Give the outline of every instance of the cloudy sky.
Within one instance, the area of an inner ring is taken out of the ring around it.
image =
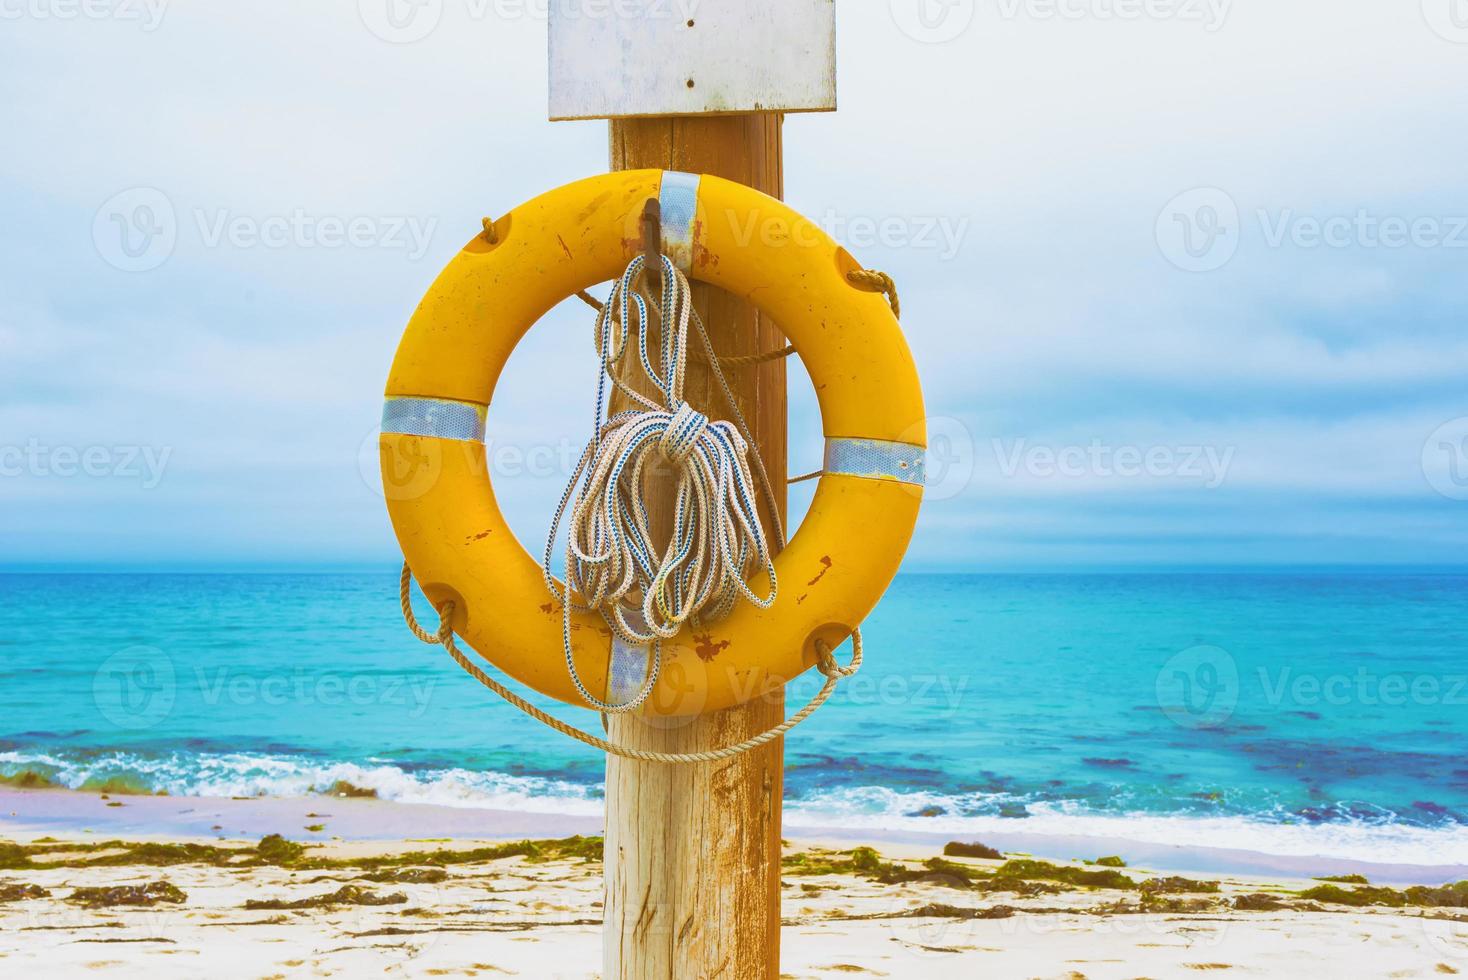
[[[1468,11],[1459,0],[922,0],[845,0],[839,4],[839,113],[791,117],[786,124],[787,198],[903,285],[905,323],[926,384],[940,464],[909,563],[911,570],[1283,564],[1462,563],[1468,548]],[[605,123],[547,123],[544,3],[515,0],[426,0],[408,40],[383,26],[386,0],[170,4],[157,0],[0,0],[0,564],[195,565],[391,565],[397,554],[376,484],[374,434],[388,362],[406,320],[432,278],[489,215],[607,165]],[[587,435],[589,392],[546,390],[547,372],[593,378],[586,311],[571,302],[546,319],[517,353],[492,413],[499,492],[523,538],[540,536],[567,452]],[[818,464],[821,440],[808,380],[792,377],[793,470]]]

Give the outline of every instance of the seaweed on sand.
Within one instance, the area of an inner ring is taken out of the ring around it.
[[[935,857],[924,861],[920,868],[909,868],[896,864],[881,864],[870,873],[875,880],[885,884],[899,884],[909,882],[926,882],[956,889],[967,889],[980,887],[994,877],[989,872],[940,858]]]
[[[198,844],[130,843],[117,840],[82,843],[63,843],[47,837],[27,846],[0,841],[0,869],[42,869],[129,866],[137,865],[163,867],[181,864],[210,864],[221,866],[239,862],[254,855],[254,848],[222,848]]]
[[[869,847],[860,847],[850,852],[845,852],[846,856],[800,852],[784,856],[781,863],[787,873],[797,876],[822,876],[826,875],[876,873],[881,871],[883,866],[876,851]]]
[[[352,869],[377,870],[385,868],[423,866],[448,866],[480,863],[522,856],[533,863],[579,857],[585,862],[602,860],[604,841],[601,837],[574,836],[555,840],[525,840],[464,850],[442,849],[431,851],[413,851],[400,854],[346,859],[302,858],[290,863],[294,867],[309,870]]]
[[[144,866],[161,867],[190,864],[237,867],[273,866],[306,870],[356,869],[371,870],[429,865],[436,866],[478,863],[517,856],[537,861],[579,858],[586,863],[602,859],[603,838],[575,836],[558,840],[520,841],[466,850],[413,851],[401,854],[341,859],[317,858],[310,856],[305,846],[271,833],[254,846],[224,847],[191,843],[176,844],[112,840],[103,842],[71,843],[50,842],[22,845],[0,840],[0,870],[30,870],[68,868]]]
[[[248,900],[243,907],[248,910],[297,910],[343,906],[364,906],[373,907],[406,904],[408,900],[404,893],[395,893],[383,896],[355,885],[346,885],[334,892],[293,901],[275,900]]]
[[[436,884],[445,881],[449,874],[442,868],[404,868],[372,872],[363,876],[364,880],[381,883]]]
[[[1367,886],[1348,889],[1333,885],[1320,885],[1299,893],[1301,898],[1334,904],[1358,907],[1377,906],[1401,907],[1407,904],[1405,895],[1393,889]]]
[[[1004,856],[1001,852],[980,842],[963,842],[953,841],[945,845],[942,855],[950,857],[961,857],[994,860],[1003,860]]]
[[[986,919],[1002,919],[1012,917],[1016,911],[1012,906],[998,905],[983,908],[971,908],[959,907],[938,903],[931,903],[902,913],[899,918]]]
[[[1141,911],[1152,913],[1181,913],[1192,914],[1210,911],[1217,907],[1218,900],[1210,898],[1182,898],[1154,893],[1144,892],[1141,897]]]
[[[77,888],[66,900],[70,902],[92,908],[105,908],[122,906],[141,907],[151,907],[160,904],[184,904],[187,900],[187,894],[165,879],[143,885]]]
[[[11,902],[49,897],[51,893],[46,889],[34,884],[0,883],[0,904],[6,904]]]
[[[1455,884],[1447,885],[1437,888],[1430,888],[1422,886],[1415,886],[1407,889],[1406,894],[1411,904],[1432,907],[1468,908],[1468,881],[1460,881]]]
[[[886,884],[897,884],[916,881],[928,881],[957,888],[969,888],[974,881],[987,876],[986,872],[939,858],[928,859],[920,868],[910,868],[901,864],[884,861],[875,849],[863,846],[844,853],[812,853],[802,852],[785,856],[782,862],[785,873],[795,876],[853,875]]]
[[[1027,859],[1014,859],[997,869],[993,874],[999,878],[1047,881],[1085,887],[1124,890],[1136,890],[1139,886],[1135,880],[1115,870],[1093,870],[1057,865],[1042,861]]]
[[[604,837],[577,836],[545,843],[557,858],[578,857],[585,862],[596,862],[604,860]]]
[[[1331,884],[1317,886],[1300,893],[1301,898],[1327,903],[1356,907],[1382,906],[1400,908],[1405,906],[1468,908],[1468,880],[1440,887],[1414,886],[1402,891],[1376,886],[1360,886],[1348,889]]]
[[[935,857],[927,860],[918,868],[883,861],[873,848],[861,847],[844,854],[800,853],[786,856],[783,863],[786,873],[795,876],[813,876],[837,874],[857,875],[886,884],[895,884],[924,881],[958,889],[973,889],[983,891],[1009,891],[1028,896],[1059,893],[1066,886],[1134,890],[1139,887],[1134,880],[1114,870],[1092,870],[1058,865],[1031,859],[1012,859],[993,871]]]
[[[813,853],[802,852],[786,856],[783,861],[785,873],[794,876],[853,875],[884,884],[927,883],[960,890],[1006,891],[1028,896],[1059,893],[1062,888],[1042,880],[1050,875],[1034,873],[1038,869],[1053,868],[1060,872],[1069,871],[1039,862],[1013,861],[994,871],[936,857],[928,859],[915,868],[896,862],[884,862],[876,851],[869,847],[860,847],[843,854]]]
[[[74,866],[95,867],[108,867],[141,865],[159,867],[166,867],[184,864],[206,864],[221,866],[232,864],[252,853],[248,848],[222,848],[191,843],[173,844],[150,842],[128,844],[117,840],[98,846],[98,850],[110,852],[119,850],[123,853],[105,853],[76,862]]]
[[[300,860],[306,852],[303,845],[287,840],[278,834],[271,834],[263,838],[255,849],[256,854],[262,862],[274,865],[291,865]]]
[[[8,841],[0,841],[0,870],[17,870],[30,869],[34,867],[30,859],[29,852],[25,847]]]
[[[1218,893],[1221,885],[1218,881],[1199,881],[1173,876],[1152,879],[1142,882],[1140,889],[1144,894],[1158,895],[1202,893]]]

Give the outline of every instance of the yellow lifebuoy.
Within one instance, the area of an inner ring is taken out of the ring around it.
[[[485,417],[499,378],[518,340],[551,308],[574,293],[615,278],[642,247],[638,221],[649,197],[661,199],[664,252],[692,277],[750,301],[779,324],[797,350],[816,387],[827,444],[825,467],[808,514],[774,565],[782,586],[777,601],[766,611],[744,603],[711,628],[688,628],[662,646],[663,672],[642,713],[683,717],[741,704],[795,678],[816,662],[816,642],[839,646],[872,610],[894,577],[914,529],[922,493],[926,436],[922,395],[911,355],[887,301],[847,280],[861,266],[816,225],[770,196],[720,178],[643,169],[593,177],[547,193],[508,213],[468,244],[440,275],[408,324],[389,377],[380,438],[388,510],[403,551],[425,593],[436,606],[453,601],[453,630],[491,664],[548,696],[581,705],[562,656],[562,611],[548,594],[540,566],[514,536],[497,505],[486,465]],[[646,651],[624,650],[598,615],[586,612],[573,617],[572,642],[577,669],[589,689],[613,701],[640,681]]]

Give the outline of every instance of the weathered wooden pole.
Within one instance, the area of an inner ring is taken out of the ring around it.
[[[783,740],[721,763],[674,766],[609,757],[606,781],[606,873],[604,975],[609,978],[777,977],[779,964],[781,811],[783,791]],[[658,168],[728,177],[778,197],[782,192],[780,115],[749,115],[621,120],[611,122],[612,169]],[[637,716],[613,717],[609,728],[616,742],[663,752],[691,752],[735,744],[783,721],[782,692],[674,726],[652,725]],[[727,372],[737,400],[748,420],[784,513],[787,409],[783,360]],[[695,285],[695,304],[707,322],[714,346],[721,354],[748,354],[779,349],[785,342],[777,327],[750,306],[714,288]],[[694,406],[716,418],[726,415],[706,364],[691,361],[687,391]]]
[[[724,177],[781,198],[783,112],[835,109],[834,8],[830,0],[722,0],[694,5],[674,19],[680,4],[647,5],[638,16],[568,18],[551,6],[551,118],[610,118],[610,168],[651,168]],[[778,977],[780,942],[780,846],[783,785],[783,741],[713,764],[667,765],[608,758],[606,783],[606,874],[603,976],[608,980]],[[654,723],[637,716],[612,716],[608,727],[613,740],[638,748],[678,754],[733,745],[782,722],[786,708],[782,690],[742,706],[693,719]],[[774,487],[782,518],[785,504],[787,406],[783,360],[726,370]],[[697,283],[693,295],[717,351],[726,357],[775,351],[786,343],[778,327],[745,301]],[[728,415],[707,366],[692,358],[685,393],[696,408],[717,419]],[[669,525],[669,500],[649,502],[654,527]]]

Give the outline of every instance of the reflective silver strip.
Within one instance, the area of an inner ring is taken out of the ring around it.
[[[646,683],[652,663],[650,646],[630,644],[619,636],[613,636],[605,702],[615,705],[623,705],[638,697]]]
[[[903,443],[868,439],[834,438],[827,440],[824,473],[898,482],[920,486],[925,483],[925,449],[920,446]]]
[[[687,273],[692,269],[694,232],[700,176],[681,172],[665,171],[662,178],[660,201],[662,224],[662,249],[680,270]]]
[[[384,404],[381,427],[381,433],[420,436],[470,442],[484,442],[487,406],[457,401],[416,397],[389,397]]]

